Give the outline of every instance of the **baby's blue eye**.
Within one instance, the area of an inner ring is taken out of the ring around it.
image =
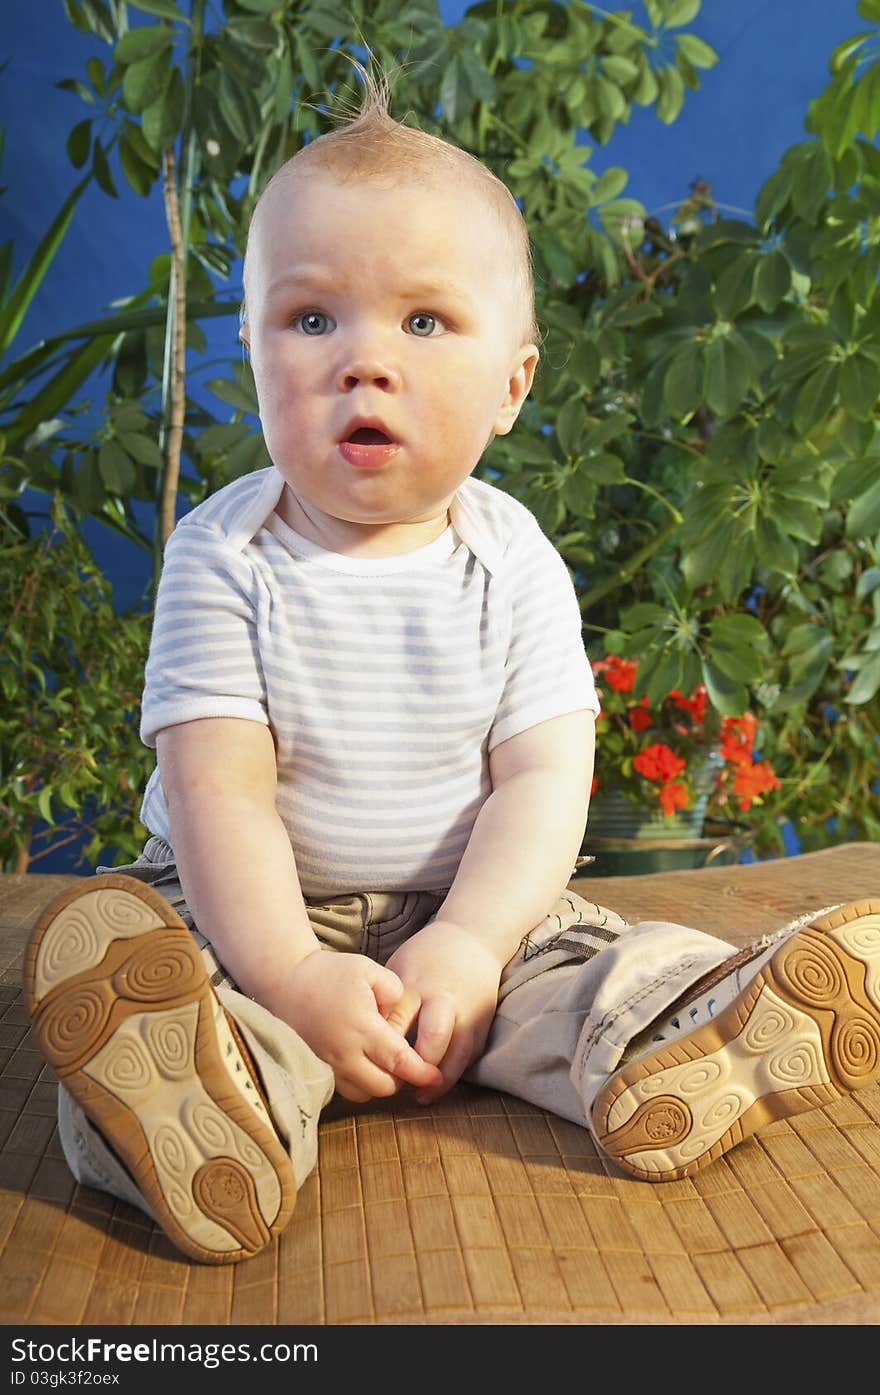
[[[310,311],[299,316],[297,322],[303,333],[312,336],[324,335],[330,327],[331,323],[329,316],[322,312]]]
[[[417,312],[409,317],[407,322],[410,332],[417,336],[426,337],[432,335],[437,327],[437,321],[434,316],[425,312]]]

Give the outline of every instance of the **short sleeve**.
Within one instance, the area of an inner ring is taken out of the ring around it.
[[[583,642],[580,609],[570,576],[558,551],[534,523],[507,562],[512,592],[512,620],[504,686],[489,739],[489,749],[539,723],[575,711],[587,709],[597,713],[600,709],[591,668]]]
[[[239,717],[268,725],[265,685],[257,639],[258,615],[257,584],[252,567],[238,549],[203,526],[179,525],[166,546],[145,678],[141,723],[141,740],[155,748],[157,732],[168,726],[207,717]]]

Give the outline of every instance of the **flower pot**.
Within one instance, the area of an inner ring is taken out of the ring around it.
[[[594,795],[590,803],[586,843],[595,838],[605,839],[612,838],[664,840],[677,839],[699,839],[702,835],[707,804],[713,785],[715,774],[722,762],[719,753],[711,752],[694,775],[695,802],[691,808],[677,811],[673,816],[666,817],[658,807],[647,807],[635,804],[618,790],[611,790],[606,794]]]
[[[577,869],[578,876],[616,877],[737,864],[752,838],[750,830],[742,823],[706,823],[703,836],[678,838],[666,837],[586,837]]]

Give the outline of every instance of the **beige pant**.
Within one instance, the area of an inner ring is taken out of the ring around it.
[[[619,1063],[628,1043],[675,1002],[691,984],[734,952],[731,944],[671,922],[653,921],[628,925],[619,915],[567,891],[548,915],[523,941],[502,974],[497,1012],[483,1054],[465,1075],[470,1082],[504,1091],[589,1128],[590,1106],[603,1082]],[[316,1159],[318,1117],[333,1095],[333,1073],[289,1026],[239,991],[216,958],[210,944],[193,925],[167,843],[152,837],[137,863],[113,870],[134,876],[154,887],[191,927],[217,994],[244,1034],[262,1079],[276,1128],[288,1144],[298,1185],[304,1181]],[[322,944],[333,951],[364,953],[380,963],[435,916],[446,894],[441,891],[362,893],[306,903],[312,925]],[[142,1199],[123,1188],[119,1170],[95,1130],[62,1089],[59,1113],[61,1141],[74,1175],[85,1184],[116,1192],[146,1209]]]

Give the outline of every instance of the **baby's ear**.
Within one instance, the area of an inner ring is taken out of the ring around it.
[[[493,428],[495,434],[508,434],[513,427],[531,388],[540,355],[536,345],[529,343],[521,347],[517,352],[512,362],[507,385],[507,391],[498,411]]]

